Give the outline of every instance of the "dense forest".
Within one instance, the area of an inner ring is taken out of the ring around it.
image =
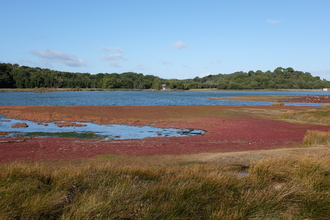
[[[330,88],[330,81],[322,80],[317,76],[313,76],[307,72],[297,71],[290,67],[286,68],[279,67],[272,71],[268,71],[264,72],[260,70],[245,72],[237,72],[230,74],[225,74],[209,75],[201,78],[197,76],[193,79],[177,80],[179,79],[164,79],[151,75],[143,75],[142,73],[126,72],[120,74],[116,73],[97,73],[99,74],[65,72],[57,71],[44,68],[23,66],[19,66],[18,64],[0,63],[0,88],[87,88],[110,89],[149,89],[160,90],[165,83],[168,88],[179,90],[200,89],[211,89],[209,88],[234,90],[247,89],[311,89]]]

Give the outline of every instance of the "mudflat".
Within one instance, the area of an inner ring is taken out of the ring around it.
[[[0,162],[6,162],[19,160],[38,161],[61,159],[89,158],[104,155],[132,155],[136,156],[157,155],[189,155],[211,160],[213,156],[204,157],[203,155],[210,153],[219,157],[224,153],[233,152],[244,152],[290,148],[294,149],[303,147],[302,140],[307,130],[329,131],[330,126],[301,124],[278,120],[278,116],[282,113],[289,110],[304,110],[312,107],[276,106],[249,106],[245,107],[239,106],[117,106],[111,107],[89,106],[73,106],[69,107],[51,106],[5,106],[0,108],[0,114],[10,118],[21,119],[47,123],[57,121],[76,122],[92,122],[100,124],[121,124],[143,126],[151,126],[163,128],[198,129],[206,131],[205,135],[199,135],[183,137],[155,137],[142,139],[116,140],[60,138],[54,137],[43,138],[39,137],[27,138],[2,138],[0,144]]]

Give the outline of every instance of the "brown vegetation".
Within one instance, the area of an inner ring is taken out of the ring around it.
[[[128,164],[134,160],[112,156],[112,157],[91,161],[83,161],[65,165],[47,163],[29,164],[15,163],[1,166],[0,181],[1,198],[0,203],[0,219],[12,219],[229,219],[330,219],[330,178],[330,156],[318,157],[308,157],[302,156],[274,158],[267,159],[254,163],[249,167],[238,165],[227,167],[214,163],[179,162],[175,163],[169,161],[164,165],[151,165],[145,157],[142,164],[137,157],[133,164]]]
[[[330,125],[330,105],[324,105],[319,108],[310,108],[307,110],[290,110],[282,114],[281,114],[280,118],[283,119],[298,122],[316,124]]]
[[[23,127],[21,128],[27,127],[29,126],[25,123],[16,123],[14,124],[10,127],[15,128],[20,128]]]
[[[83,127],[87,126],[87,125],[74,122],[70,122],[66,121],[62,122],[57,121],[53,123],[55,124],[59,127]]]
[[[305,145],[330,145],[330,131],[316,131],[311,130],[307,131],[305,136],[303,142]]]
[[[271,106],[284,106],[286,104],[282,103],[272,103]]]

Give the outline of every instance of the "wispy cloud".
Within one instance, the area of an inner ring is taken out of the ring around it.
[[[99,48],[103,51],[111,52],[114,51],[118,53],[124,53],[124,50],[118,47],[107,47],[103,46]]]
[[[160,62],[164,65],[169,65],[172,64],[168,61],[162,61]]]
[[[36,63],[27,58],[23,58],[19,60],[19,63],[23,63],[36,65],[34,64]]]
[[[18,63],[22,65],[29,65],[36,66],[44,68],[53,68],[53,65],[46,59],[40,59],[36,62],[31,60],[27,58],[24,58],[20,59]]]
[[[44,63],[45,62],[58,62],[63,64],[67,66],[74,67],[78,67],[87,66],[87,63],[84,61],[77,58],[76,55],[69,53],[63,53],[63,52],[47,50],[43,51],[38,50],[34,50],[30,53],[42,59]]]
[[[177,49],[181,49],[188,48],[188,46],[183,42],[179,40],[177,41],[173,44],[172,45],[173,48]]]
[[[42,34],[37,34],[39,35],[34,35],[34,39],[38,40],[42,39],[43,40],[47,40],[48,38],[48,37]]]
[[[126,60],[126,58],[120,53],[116,53],[118,54],[104,54],[99,57],[100,59],[100,60],[108,62],[110,66],[115,67],[121,67],[118,61],[122,60]]]
[[[127,59],[123,56],[124,50],[120,49],[122,48],[114,47],[107,47],[104,46],[100,47],[101,50],[107,52],[107,53],[100,55],[99,58],[102,61],[108,62],[108,63],[111,67],[115,67],[120,68],[121,66],[119,62],[121,60],[125,60]],[[114,52],[113,51],[117,52],[115,54],[111,54],[110,52]]]
[[[215,60],[217,61],[212,61],[209,63],[214,64],[218,64],[218,65],[222,64],[222,61],[220,60]]]
[[[147,70],[150,69],[146,67],[142,64],[140,63],[135,67],[139,70]]]
[[[265,22],[272,24],[281,23],[282,21],[281,20],[267,19],[267,21]]]
[[[122,54],[118,53],[116,54],[104,54],[100,56],[100,59],[105,61],[112,60],[126,60]]]

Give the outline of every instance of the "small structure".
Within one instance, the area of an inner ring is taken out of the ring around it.
[[[165,91],[170,91],[172,89],[170,87],[166,87],[166,84],[162,84],[162,90]]]
[[[323,91],[330,91],[330,88],[323,88]]]

